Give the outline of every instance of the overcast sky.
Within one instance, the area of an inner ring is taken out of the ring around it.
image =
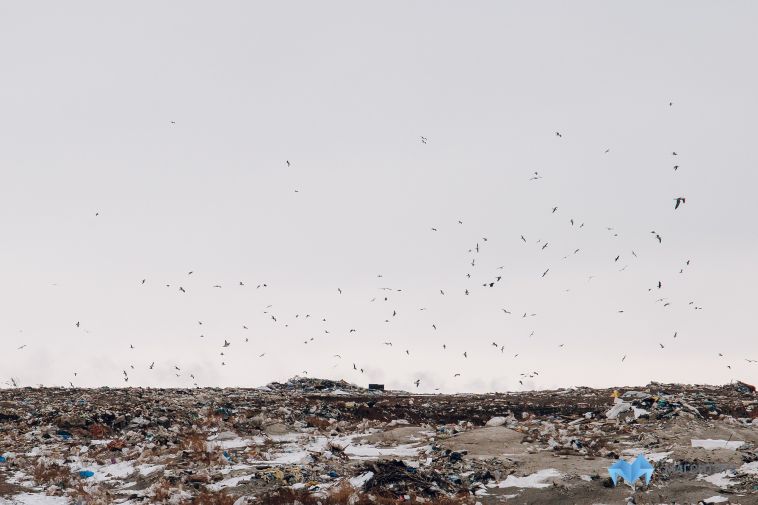
[[[755,205],[758,72],[753,62],[758,41],[755,2],[275,2],[6,2],[0,3],[0,335],[0,381],[30,385],[255,386],[301,374],[414,390],[469,391],[645,384],[649,381],[715,383],[758,380],[758,345],[755,320],[758,244]],[[674,211],[675,196],[687,201]]]

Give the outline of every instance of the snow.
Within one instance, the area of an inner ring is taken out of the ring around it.
[[[738,470],[739,473],[753,475],[758,475],[758,461],[753,461],[755,462],[747,463],[743,464]]]
[[[708,450],[721,449],[725,448],[726,449],[736,450],[745,443],[742,441],[732,441],[712,439],[692,439],[691,442],[692,447],[701,447]]]
[[[649,462],[658,462],[667,458],[673,453],[673,451],[661,452],[645,452],[645,450],[640,448],[630,448],[626,449],[621,452],[625,455],[630,455],[635,457],[642,453]]]
[[[148,476],[158,471],[161,471],[165,469],[165,465],[158,465],[142,464],[137,467],[137,469],[140,473],[140,475],[144,476]]]
[[[709,498],[705,498],[703,501],[706,503],[721,503],[728,502],[729,500],[730,499],[719,495],[716,495]]]
[[[242,448],[251,445],[252,441],[248,439],[246,439],[239,437],[229,439],[208,441],[207,444],[209,448],[233,449],[238,448]]]
[[[560,472],[555,469],[543,469],[533,474],[522,477],[517,477],[513,475],[509,475],[506,479],[498,484],[499,488],[513,487],[524,488],[542,488],[549,487],[550,484],[542,482],[548,479],[561,476]]]
[[[311,452],[325,453],[329,457],[328,443],[332,443],[340,447],[344,447],[344,454],[352,459],[361,460],[369,460],[384,457],[417,457],[421,449],[428,448],[412,444],[404,444],[388,447],[379,447],[368,444],[352,444],[353,440],[361,436],[360,434],[340,437],[325,437],[321,436],[315,437],[307,444],[299,443],[297,439],[287,438],[290,442],[282,445],[279,450],[271,454],[272,458],[264,461],[252,461],[253,464],[266,463],[276,465],[297,464],[307,461]]]
[[[246,475],[234,477],[217,482],[206,486],[209,490],[214,491],[219,491],[222,489],[229,487],[236,487],[240,482],[248,480],[254,478],[254,474],[252,475]]]
[[[59,497],[49,496],[42,494],[37,494],[25,493],[23,494],[15,495],[9,500],[4,498],[0,498],[0,505],[66,505],[71,502],[65,497]]]
[[[734,483],[729,479],[735,475],[734,471],[728,470],[726,471],[720,472],[709,476],[705,476],[701,474],[697,476],[697,480],[702,480],[710,483],[721,488],[727,487],[732,485]]]
[[[349,483],[356,488],[362,488],[365,484],[367,482],[373,477],[374,473],[369,471],[356,477],[349,479]]]

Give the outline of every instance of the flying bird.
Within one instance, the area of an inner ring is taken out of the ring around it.
[[[684,204],[686,201],[685,197],[679,197],[675,198],[675,209],[679,209],[677,208],[681,205],[679,204]]]

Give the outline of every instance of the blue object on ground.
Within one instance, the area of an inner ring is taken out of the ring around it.
[[[82,478],[89,478],[94,476],[94,472],[87,470],[81,470],[83,471],[79,471],[79,476]]]
[[[0,463],[2,463],[6,461],[6,458],[2,456],[0,456]]]

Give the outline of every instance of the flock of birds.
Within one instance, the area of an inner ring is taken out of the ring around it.
[[[466,279],[472,279],[471,271],[477,266],[478,256],[488,241],[488,237],[481,237],[481,242],[477,242],[468,249],[470,260],[467,266]],[[227,366],[226,354],[233,346],[249,344],[249,336],[237,345],[224,337],[223,342],[218,344],[219,366]],[[402,288],[380,287],[381,296],[371,298],[368,303],[374,303],[378,301],[389,302],[392,294],[402,292]],[[271,310],[273,305],[267,305],[262,312],[274,324],[280,324],[286,327],[290,324]],[[526,312],[514,314],[510,307],[499,308],[505,316],[526,319],[536,317],[536,313]],[[494,288],[504,277],[497,272],[488,279],[484,279],[480,286],[486,289]],[[293,315],[295,320],[317,320],[325,326],[328,322],[326,317],[298,313]],[[175,289],[184,296],[189,290],[187,283],[161,283],[166,289]],[[672,196],[672,211],[679,211],[686,203],[685,196]],[[531,370],[520,373],[519,383],[524,386],[524,380],[539,376],[540,370]],[[130,364],[122,372],[122,380],[128,384],[130,377],[130,371],[135,370],[135,364]],[[493,352],[506,353],[506,345],[492,341],[490,345]],[[546,250],[552,243],[539,239],[535,243],[540,252]],[[352,371],[359,374],[365,374],[367,369],[352,361]],[[584,222],[577,222],[572,217],[568,222],[573,227],[580,230],[586,226]],[[385,318],[383,322],[388,323],[399,315],[395,307]],[[663,236],[653,229],[650,233],[658,244],[663,244]],[[176,377],[183,377],[183,371],[179,364],[174,364],[172,371]],[[526,180],[539,181],[544,177],[535,170]],[[270,286],[267,282],[257,282],[254,289],[263,291]],[[513,238],[525,245],[530,241],[523,233]],[[666,307],[670,305],[670,301],[665,297],[660,297],[655,301]],[[581,252],[579,247],[563,256],[564,260]],[[193,382],[194,386],[199,386],[194,373],[185,373]],[[678,273],[684,273],[684,269],[690,266],[690,259],[686,259]],[[550,275],[550,267],[539,273],[539,279]],[[424,146],[430,142],[426,136],[419,136],[419,142]],[[555,205],[548,209],[552,215],[559,213],[559,206]],[[649,291],[663,288],[663,282],[659,280]],[[142,286],[150,285],[147,277],[137,281]],[[315,341],[315,336],[304,339],[303,344],[307,345]],[[619,236],[613,227],[605,227],[612,236]],[[238,280],[236,286],[242,288],[249,286],[245,281]],[[693,310],[703,310],[693,301],[688,302]],[[421,387],[422,379],[417,377],[413,382],[416,388]],[[460,359],[467,360],[469,356],[467,349],[460,354]],[[430,226],[430,233],[440,233],[439,226]],[[470,296],[473,286],[463,290],[463,296]],[[393,347],[395,343],[385,339],[382,344],[387,347]],[[432,331],[437,331],[437,322],[431,320],[430,325]],[[151,371],[155,369],[155,360],[145,367]],[[84,330],[81,321],[75,321],[73,326]],[[211,289],[223,289],[223,284],[213,284]],[[348,335],[359,332],[356,328],[348,328]],[[555,137],[561,139],[565,138],[561,132],[555,131]],[[443,351],[449,352],[447,344],[439,343]],[[335,287],[337,295],[343,295],[342,287]],[[613,263],[618,263],[621,257],[620,253],[613,258]],[[288,169],[294,164],[286,159],[284,164]],[[333,359],[343,360],[342,354],[334,354]],[[439,296],[447,296],[445,289],[439,289]],[[461,372],[453,371],[453,378],[461,377]],[[410,349],[400,349],[407,356],[411,355]],[[758,363],[758,360],[745,358],[748,363]],[[195,272],[190,269],[186,275],[189,279]],[[673,164],[673,171],[679,171],[679,164]],[[203,328],[204,321],[197,321],[198,328]],[[14,386],[18,384],[15,378],[8,383]],[[27,343],[16,348],[20,351],[26,348]],[[257,354],[258,358],[265,358],[266,352]],[[625,354],[619,358],[622,363],[627,359]],[[136,348],[131,342],[128,349],[132,351]],[[199,333],[199,339],[206,339],[204,333]],[[660,350],[665,348],[664,342],[659,342]],[[242,324],[242,330],[249,330],[248,325]],[[586,282],[591,282],[594,276],[589,275]],[[463,221],[458,219],[457,226],[463,226]],[[673,334],[673,340],[679,336],[676,330]],[[638,254],[632,249],[631,254],[636,258]],[[329,334],[330,330],[324,327],[324,334]],[[419,311],[426,311],[427,307],[419,307]],[[514,353],[512,358],[518,358],[519,353]],[[79,372],[74,371],[72,376],[77,377]],[[75,387],[72,380],[68,382],[71,387]],[[94,216],[99,217],[101,213],[97,211]],[[673,151],[672,156],[678,156],[677,152]],[[618,271],[623,271],[628,266],[624,266]],[[611,149],[605,149],[603,153],[608,153]],[[304,369],[303,374],[308,375],[308,371]],[[501,266],[496,270],[502,270],[505,266]],[[623,313],[624,309],[619,309],[618,313]],[[719,357],[723,359],[723,354],[719,352]],[[561,343],[558,347],[562,348],[565,344]],[[731,370],[731,363],[726,365]],[[535,334],[532,330],[530,337]],[[377,278],[383,277],[380,273]]]

